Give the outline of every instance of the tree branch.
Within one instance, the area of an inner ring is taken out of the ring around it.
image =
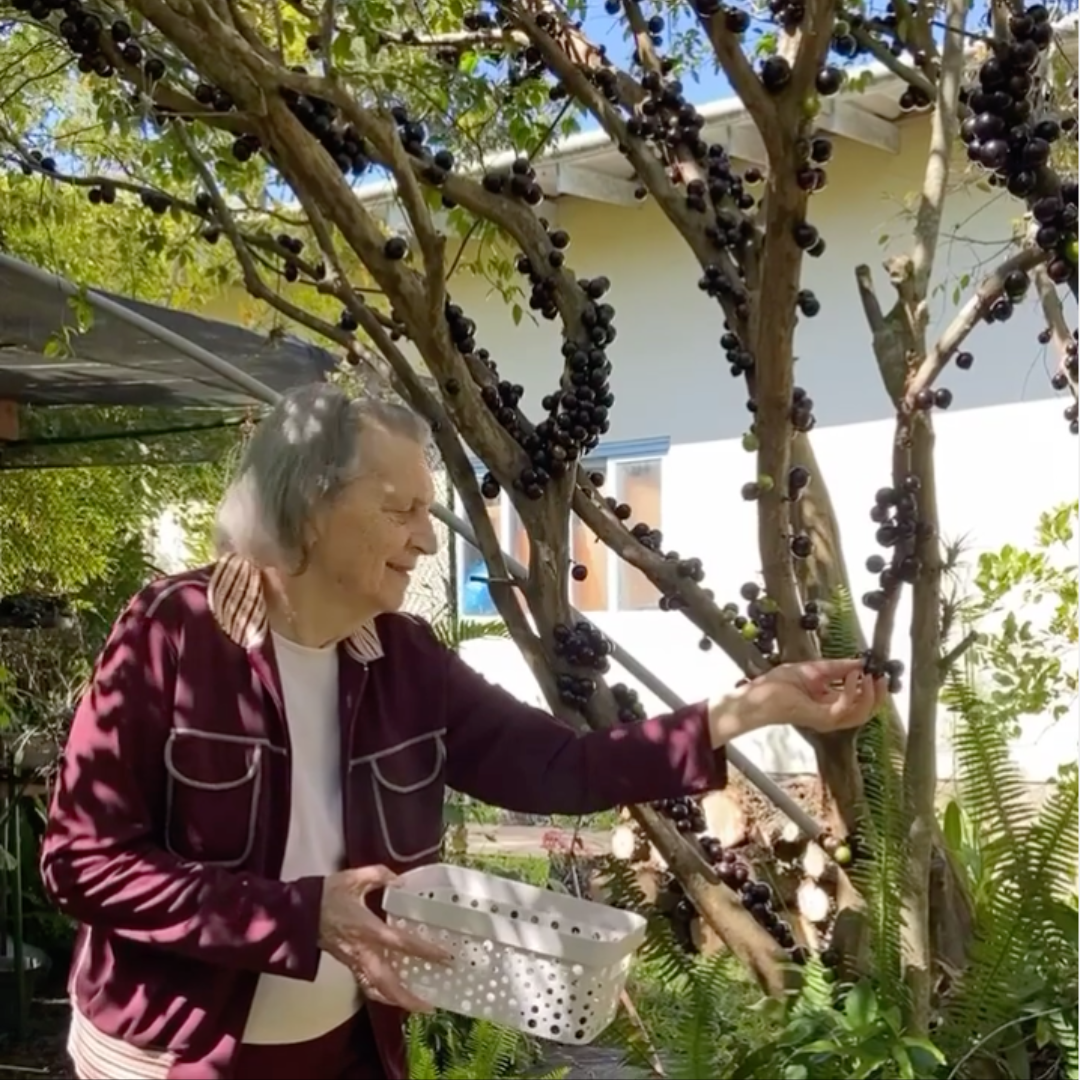
[[[112,189],[139,195],[142,200],[158,201],[165,209],[174,208],[214,226],[219,223],[219,217],[196,204],[156,187],[110,176],[79,176],[43,168],[40,162],[32,158],[18,140],[0,124],[0,136],[12,145],[17,153],[15,164],[25,173],[35,173],[53,182],[86,189]],[[230,211],[234,227],[247,248],[260,249],[281,259],[293,262],[299,271],[313,280],[318,278],[317,268],[296,254],[280,245],[275,238],[265,235],[255,235],[240,229]]]
[[[877,39],[865,26],[852,27],[851,32],[861,48],[868,52],[893,74],[897,76],[924,95],[927,101],[933,101],[936,96],[936,88],[934,82],[918,71],[895,56],[885,44]]]
[[[715,14],[697,16],[712,45],[716,58],[737,96],[745,105],[765,144],[771,163],[780,158],[780,133],[777,127],[777,112],[774,104],[744,53],[740,36],[729,29],[724,6],[719,4]],[[697,5],[691,5],[697,14]]]
[[[789,181],[796,170],[793,131],[783,146],[784,158],[771,164],[760,275],[770,291],[767,304],[759,294],[754,313],[755,325],[750,347],[754,360],[753,380],[758,476],[770,478],[771,483],[758,498],[758,540],[766,592],[779,609],[779,640],[784,661],[810,660],[818,654],[812,635],[800,626],[801,602],[793,563],[792,536],[787,489],[793,427],[791,418],[794,392],[791,346],[794,337],[802,252],[795,240],[795,228],[804,222],[809,196]]]
[[[1031,271],[1046,261],[1048,255],[1036,246],[1024,248],[1006,260],[981,282],[972,296],[967,300],[933,347],[922,360],[913,376],[907,384],[903,406],[906,411],[914,410],[919,393],[931,386],[974,328],[983,320],[995,301],[1004,291],[1006,278],[1014,271]]]
[[[422,384],[414,367],[392,342],[369,308],[353,295],[343,292],[342,297],[392,368],[399,393],[429,419],[455,488],[463,500],[489,573],[489,589],[503,619],[510,628],[553,711],[560,712],[560,699],[541,642],[532,631],[517,599],[517,592],[469,463],[439,402]],[[670,860],[672,867],[686,874],[687,891],[705,919],[748,966],[765,990],[780,995],[792,984],[783,962],[786,958],[769,935],[749,916],[736,897],[718,884],[698,852],[652,809],[639,807],[632,811],[655,842]],[[299,196],[324,256],[348,289],[333,241],[320,210],[305,194]],[[614,517],[610,519],[628,541],[636,542]]]
[[[256,298],[262,300],[291,320],[305,326],[342,345],[358,361],[365,358],[351,334],[332,325],[292,303],[268,287],[259,274],[246,244],[222,195],[210,168],[182,124],[178,121],[175,125],[175,134],[189,155],[213,205],[218,219],[233,247],[241,267],[245,288]]]
[[[1059,358],[1060,370],[1065,376],[1074,399],[1078,393],[1076,362],[1077,358],[1077,343],[1069,327],[1058,292],[1046,271],[1043,264],[1035,266],[1034,278],[1044,316]]]
[[[334,34],[336,30],[336,0],[324,0],[323,7],[319,17],[319,34],[320,50],[322,54],[323,76],[328,79],[334,79],[336,75],[335,65],[333,55]]]
[[[911,630],[912,658],[908,735],[904,763],[904,794],[910,823],[908,832],[910,882],[906,885],[905,980],[911,992],[910,1021],[915,1033],[925,1034],[930,1020],[933,954],[930,924],[929,890],[933,844],[936,826],[935,805],[937,786],[937,714],[941,677],[941,584],[942,568],[933,455],[934,435],[929,414],[922,413],[912,419],[910,462],[911,472],[919,481],[920,538],[916,553],[920,568],[913,587]]]
[[[791,84],[785,96],[797,99],[800,108],[806,96],[814,92],[816,77],[829,50],[833,34],[837,7],[835,0],[809,0],[805,8],[805,14],[796,36]]]
[[[913,500],[916,514],[912,544],[915,561],[911,626],[912,652],[911,693],[903,778],[907,814],[910,876],[904,887],[904,977],[910,993],[910,1022],[915,1035],[926,1035],[930,1019],[933,960],[929,898],[932,853],[936,824],[937,767],[937,713],[940,685],[942,568],[933,452],[934,434],[928,410],[914,413],[902,406],[898,413],[894,465],[893,488],[898,499],[904,494]],[[918,377],[918,358],[926,353],[927,299],[937,248],[958,123],[960,83],[963,69],[968,0],[947,0],[941,72],[937,82],[927,165],[916,219],[913,251],[898,289],[898,311],[905,325],[905,404],[917,400],[911,394],[912,382]],[[899,594],[903,575],[896,559],[904,557],[907,544],[896,544],[894,593]]]
[[[977,643],[980,635],[977,631],[971,631],[956,645],[941,657],[939,663],[939,668],[942,679],[947,677],[960,659],[971,647]]]
[[[525,33],[505,28],[495,28],[424,34],[409,30],[402,32],[378,30],[379,43],[397,46],[439,49],[446,48],[464,49],[475,48],[494,48],[511,46],[520,48],[529,46],[529,38]]]
[[[719,266],[729,282],[738,282],[738,273],[729,254],[716,248],[708,238],[711,215],[694,213],[688,209],[684,193],[673,182],[664,163],[645,140],[632,135],[622,115],[593,84],[579,65],[570,58],[554,37],[539,27],[535,19],[523,14],[518,17],[518,24],[540,51],[546,64],[560,79],[573,97],[589,110],[616,144],[623,148],[640,181],[652,195],[661,209],[690,247],[702,267]],[[739,326],[742,321],[730,301],[725,300],[725,312],[733,325]],[[685,179],[700,177],[700,169],[695,161],[684,165],[689,172]]]
[[[652,41],[647,24],[637,0],[622,0],[636,45],[637,54],[644,69],[658,73],[662,73],[662,64]]]
[[[734,893],[723,885],[697,849],[688,844],[671,824],[649,807],[631,806],[631,813],[653,845],[662,852],[704,920],[717,932],[731,951],[750,971],[762,989],[773,997],[782,998],[797,986],[797,978],[784,953],[770,936],[749,914]]]
[[[921,303],[925,303],[939,238],[953,152],[959,128],[958,109],[965,54],[965,29],[968,7],[968,0],[948,0],[946,7],[946,27],[943,44],[941,69],[936,88],[936,104],[931,117],[931,135],[922,193],[916,215],[915,232],[915,245],[912,256],[915,289]]]
[[[378,113],[357,107],[350,109],[350,116],[359,133],[376,149],[380,162],[391,171],[411,225],[420,245],[425,273],[427,300],[426,322],[432,326],[444,322],[446,297],[445,278],[445,237],[436,229],[409,156],[406,152],[393,119],[384,112]],[[343,92],[342,96],[352,102],[352,98]]]

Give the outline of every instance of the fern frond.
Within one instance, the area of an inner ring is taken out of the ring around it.
[[[463,644],[471,641],[495,638],[507,639],[511,636],[505,623],[498,619],[486,620],[458,619],[447,616],[436,621],[432,627],[432,631],[440,642],[451,651],[458,651]]]
[[[800,992],[791,1005],[790,1012],[792,1019],[818,1016],[822,1010],[833,1008],[834,996],[832,974],[815,956],[811,956],[803,967],[803,980],[800,987]]]
[[[688,975],[694,967],[694,958],[684,950],[675,938],[670,920],[656,911],[643,892],[632,865],[607,855],[599,863],[599,871],[604,880],[609,904],[617,908],[637,912],[647,919],[646,938],[638,952],[638,960],[649,964],[658,978],[665,983],[670,983]]]
[[[957,763],[957,783],[963,805],[972,818],[978,822],[985,842],[990,848],[1004,844],[1014,848],[1033,819],[1034,809],[1021,773],[1012,757],[1007,736],[1007,729],[999,713],[980,697],[973,685],[953,674],[942,690],[941,701],[954,716],[953,744]]]
[[[1076,971],[1077,955],[1076,916],[1063,902],[1075,886],[1077,849],[1077,784],[1060,783],[1038,815],[1009,749],[1009,717],[954,675],[941,696],[955,716],[954,744],[956,751],[959,799],[979,827],[986,882],[976,920],[976,936],[971,961],[949,1006],[940,1042],[964,1055],[974,1034],[997,1031],[1022,1014],[1026,1001],[1040,995],[1062,970]],[[974,1067],[980,1055],[969,1055]]]
[[[1074,781],[1057,784],[1042,808],[1031,831],[1034,862],[1040,867],[1046,886],[1054,897],[1059,898],[1073,894],[1077,887],[1078,845],[1080,831],[1078,819],[1078,784]]]
[[[505,1077],[516,1063],[524,1039],[517,1031],[480,1019],[474,1024],[467,1040],[463,1059],[447,1069],[444,1080],[473,1080],[480,1077],[489,1078]]]
[[[697,963],[689,974],[687,990],[684,1000],[688,999],[689,1007],[682,1017],[675,1045],[669,1048],[664,1061],[666,1075],[673,1080],[699,1080],[703,1077],[719,1075],[717,1068],[717,1053],[725,1021],[723,1003],[729,973],[723,956],[714,956]]]
[[[406,1028],[406,1047],[407,1069],[410,1080],[440,1080],[438,1067],[435,1053],[427,1038],[427,1027],[422,1017],[414,1015],[409,1018]]]
[[[1055,1044],[1062,1055],[1062,1071],[1067,1080],[1076,1080],[1080,1074],[1080,1035],[1077,1023],[1078,1011],[1075,1006],[1071,1008],[1064,1008],[1058,1013],[1048,1018],[1047,1026],[1052,1034]]]
[[[850,593],[844,585],[838,585],[830,596],[827,611],[827,618],[822,628],[821,639],[821,649],[823,657],[827,659],[843,659],[857,656],[860,652],[857,617]]]
[[[875,716],[859,733],[857,751],[864,782],[865,810],[860,830],[860,848],[867,851],[849,871],[854,884],[867,901],[873,934],[873,951],[879,994],[884,1001],[899,1003],[906,993],[902,976],[903,896],[907,887],[906,834],[902,788],[903,746],[886,713]],[[827,632],[823,635],[822,652],[826,658],[844,658],[859,654],[857,615],[848,589],[838,585],[830,599]]]

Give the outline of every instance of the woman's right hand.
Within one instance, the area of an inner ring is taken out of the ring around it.
[[[367,907],[365,900],[370,891],[392,885],[398,877],[383,865],[339,871],[325,878],[320,919],[320,947],[351,969],[365,995],[373,1000],[414,1012],[431,1013],[433,1008],[405,988],[388,962],[387,952],[399,952],[435,963],[446,964],[453,958],[447,950],[416,935],[389,926]]]

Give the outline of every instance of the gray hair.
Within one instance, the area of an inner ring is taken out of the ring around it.
[[[336,497],[344,486],[363,472],[358,438],[365,427],[376,426],[426,445],[431,433],[426,421],[406,406],[370,397],[352,399],[332,383],[314,383],[287,392],[257,427],[244,448],[235,476],[227,488],[217,510],[215,537],[216,554],[236,553],[258,564],[300,570],[307,561],[306,530],[315,513]]]

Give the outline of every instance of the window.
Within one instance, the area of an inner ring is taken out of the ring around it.
[[[585,579],[571,581],[571,602],[581,612],[656,610],[661,594],[643,573],[618,558],[575,516],[571,517],[570,553],[574,563],[587,569]],[[603,493],[629,505],[634,513],[629,522],[643,522],[662,530],[662,458],[667,449],[668,439],[609,445],[603,454],[591,455],[584,463],[590,471],[604,473]],[[487,571],[482,556],[470,543],[458,538],[458,601],[461,617],[494,617],[498,615],[486,585]],[[488,513],[504,550],[523,564],[528,565],[528,538],[517,512],[503,493],[497,500],[487,502]]]

